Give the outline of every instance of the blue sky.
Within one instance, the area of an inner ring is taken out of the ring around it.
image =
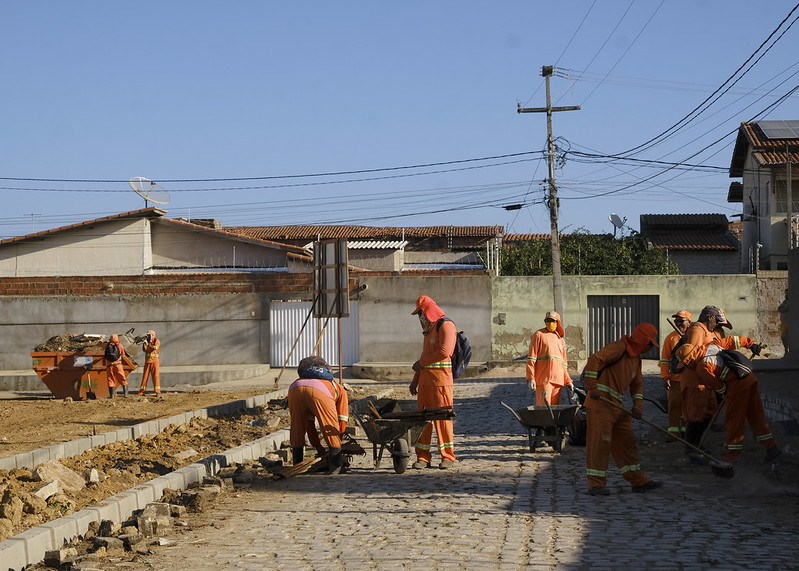
[[[14,236],[144,207],[126,181],[137,175],[158,181],[170,194],[169,217],[217,218],[223,225],[360,224],[373,226],[500,225],[510,232],[549,233],[549,214],[543,203],[547,179],[545,113],[516,114],[516,106],[544,107],[545,95],[541,66],[555,65],[551,86],[554,106],[580,105],[582,110],[554,113],[554,132],[567,160],[555,173],[561,200],[560,231],[613,232],[608,216],[615,212],[637,231],[641,213],[740,213],[740,205],[726,203],[731,155],[738,124],[753,119],[799,119],[799,93],[778,100],[799,84],[799,22],[767,49],[798,15],[793,1],[686,0],[401,2],[134,1],[34,1],[0,3],[0,114],[0,194],[3,198],[0,237]],[[606,163],[599,157],[630,151],[676,125],[733,76],[739,81],[669,137],[631,155],[636,161]],[[671,163],[689,163],[693,168],[669,168]],[[778,34],[757,51],[775,29]]]

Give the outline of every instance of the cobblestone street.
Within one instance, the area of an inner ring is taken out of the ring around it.
[[[605,498],[588,496],[583,448],[567,446],[560,455],[545,447],[534,454],[529,451],[526,432],[500,401],[521,409],[531,397],[519,379],[462,379],[456,382],[456,452],[460,463],[452,470],[427,469],[395,474],[388,456],[379,470],[373,471],[371,447],[365,437],[359,438],[368,455],[356,458],[351,472],[341,476],[304,475],[277,482],[259,482],[251,488],[222,496],[209,511],[188,517],[189,524],[171,546],[153,547],[153,553],[116,567],[128,569],[369,569],[602,569],[645,568],[672,569],[794,569],[799,556],[796,525],[786,525],[783,515],[758,507],[759,494],[735,494],[741,481],[714,478],[708,469],[673,471],[647,468],[652,452],[642,454],[642,466],[649,476],[665,481],[662,490],[635,495],[611,462],[608,484],[613,493]],[[783,495],[792,514],[797,505],[796,489]],[[635,424],[639,440],[647,434],[643,425]]]

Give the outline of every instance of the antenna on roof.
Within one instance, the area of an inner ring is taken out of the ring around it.
[[[608,217],[614,227],[614,239],[616,236],[616,231],[622,229],[626,222],[627,218],[621,219],[617,214],[613,213]]]
[[[142,177],[134,177],[129,180],[130,185],[135,192],[145,200],[145,208],[148,208],[148,202],[152,202],[156,204],[166,204],[170,202],[170,198],[169,193],[165,189],[155,182],[149,179]]]

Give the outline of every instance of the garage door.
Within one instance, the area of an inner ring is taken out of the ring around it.
[[[593,354],[610,342],[618,340],[624,335],[629,335],[633,328],[640,323],[647,322],[659,327],[659,299],[657,295],[619,296],[589,296],[587,297],[588,317],[588,344],[589,354]],[[659,351],[656,347],[641,356],[646,359],[659,359]]]

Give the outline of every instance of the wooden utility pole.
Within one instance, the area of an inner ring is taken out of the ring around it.
[[[559,204],[555,179],[555,156],[554,141],[552,129],[552,112],[560,111],[580,110],[580,106],[551,107],[550,78],[554,72],[554,66],[543,66],[541,73],[546,82],[546,108],[524,108],[517,104],[517,113],[528,113],[545,112],[547,116],[547,146],[549,170],[548,185],[549,191],[547,203],[550,211],[553,284],[554,309],[563,317],[562,282],[559,233],[558,226],[558,212]]]

